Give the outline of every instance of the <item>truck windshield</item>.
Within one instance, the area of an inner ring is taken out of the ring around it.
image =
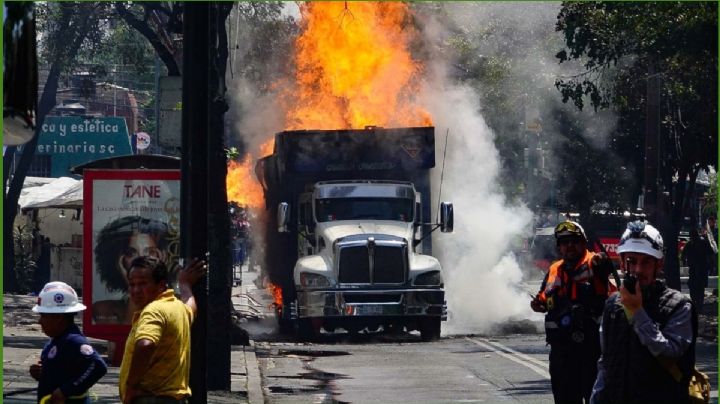
[[[403,198],[328,198],[316,200],[316,215],[318,222],[323,222],[341,220],[371,219],[376,220],[388,220],[409,222],[413,221],[413,210],[414,204],[411,199]]]

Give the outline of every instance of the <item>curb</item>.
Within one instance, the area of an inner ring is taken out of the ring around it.
[[[254,340],[250,340],[248,345],[245,350],[245,357],[247,377],[247,392],[248,402],[251,404],[262,404],[265,402],[261,382],[261,377],[257,357],[255,351],[255,344]]]

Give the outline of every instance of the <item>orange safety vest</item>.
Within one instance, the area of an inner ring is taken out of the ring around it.
[[[538,298],[550,308],[553,302],[548,302],[548,296],[557,289],[556,297],[565,297],[567,292],[566,285],[570,284],[570,300],[574,302],[577,298],[577,283],[584,282],[591,282],[597,295],[606,297],[610,295],[612,286],[608,281],[595,276],[592,267],[592,259],[596,254],[586,250],[584,257],[575,265],[574,271],[584,266],[581,271],[575,274],[571,281],[570,276],[567,271],[563,270],[564,260],[560,260],[553,263],[549,268],[545,288],[539,293]]]

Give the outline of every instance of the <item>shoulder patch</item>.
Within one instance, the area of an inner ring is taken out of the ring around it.
[[[55,345],[53,345],[50,349],[47,355],[48,358],[51,359],[55,358],[55,357],[57,354],[57,346]]]
[[[84,344],[80,346],[80,353],[86,356],[92,355],[94,352],[94,350],[91,345],[87,344]]]

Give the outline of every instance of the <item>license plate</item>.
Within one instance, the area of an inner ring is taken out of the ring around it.
[[[377,305],[363,305],[361,306],[355,306],[355,310],[354,311],[356,315],[379,315],[383,314],[384,310],[383,311],[383,306]]]

